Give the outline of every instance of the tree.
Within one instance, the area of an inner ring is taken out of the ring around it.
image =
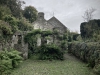
[[[85,11],[83,16],[82,16],[84,20],[85,21],[89,22],[89,20],[93,19],[93,13],[97,10],[93,8],[89,8],[91,9],[88,9]]]
[[[35,7],[31,6],[27,6],[27,8],[26,6],[23,12],[24,17],[30,21],[31,23],[35,21],[37,17],[37,11]]]
[[[11,15],[11,11],[10,10],[7,6],[3,5],[5,6],[0,5],[0,20],[4,20],[2,19],[7,15]]]
[[[20,0],[0,0],[0,5],[4,5],[8,7],[11,11],[11,13],[14,17],[19,18],[21,17],[22,9],[21,8],[22,4],[25,4],[25,2]]]
[[[10,9],[12,13],[13,16],[17,18],[20,18],[21,17],[22,9],[21,8],[22,4],[26,4],[25,3],[24,1],[16,0],[9,0],[8,4],[7,5]]]

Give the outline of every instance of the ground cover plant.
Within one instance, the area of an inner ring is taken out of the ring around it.
[[[16,68],[19,64],[21,61],[22,63],[22,57],[20,55],[21,53],[16,50],[12,49],[10,51],[6,50],[0,52],[0,75],[10,75],[10,74],[12,70],[12,69]]]
[[[11,75],[96,75],[91,71],[93,70],[89,68],[88,69],[87,64],[85,64],[74,57],[69,55],[67,55],[65,56],[66,60],[62,61],[58,60],[49,61],[47,60],[33,60],[29,59],[25,61],[21,64],[19,68],[17,68],[13,71]]]

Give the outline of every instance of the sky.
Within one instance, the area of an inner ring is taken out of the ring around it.
[[[94,15],[93,18],[96,19],[100,19],[100,0],[23,0],[21,1],[25,1],[26,4],[22,5],[25,7],[25,6],[29,6],[30,5],[35,7],[38,11],[39,12],[44,12],[45,14],[45,19],[47,20],[54,16],[61,22],[71,31],[76,31],[80,33],[80,24],[85,21],[84,20],[82,17],[83,16],[85,11],[88,9],[93,8],[97,10],[92,14]]]

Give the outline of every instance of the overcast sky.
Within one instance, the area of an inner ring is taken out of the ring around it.
[[[96,9],[96,11],[94,13],[94,19],[100,19],[100,0],[21,0],[26,2],[27,3],[23,6],[28,6],[30,5],[35,7],[38,11],[39,12],[44,12],[45,14],[45,19],[47,20],[51,18],[52,16],[53,18],[53,14],[54,12],[54,16],[60,21],[67,27],[72,31],[76,31],[80,32],[80,24],[84,21],[82,17],[82,16],[87,9],[91,8],[91,7]]]

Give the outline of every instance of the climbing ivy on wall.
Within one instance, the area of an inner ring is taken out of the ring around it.
[[[40,34],[41,32],[41,30],[35,30],[27,34],[24,38],[25,43],[28,43],[29,46],[29,50],[31,50],[32,54],[36,48],[37,43],[37,39],[36,35]]]
[[[61,41],[59,45],[58,45],[60,50],[65,49],[66,49],[65,46],[66,46],[66,42],[64,41],[67,41],[67,35],[66,34],[60,35],[62,34],[58,34],[60,33],[56,31],[57,32],[53,31],[55,32],[51,31],[42,31],[38,29],[39,30],[34,30],[26,35],[24,38],[24,40],[27,44],[28,42],[29,48],[29,52],[32,53],[28,55],[30,55],[34,53],[38,53],[38,51],[40,55],[42,50],[46,49],[49,50],[47,49],[50,45],[51,48],[51,44],[49,44],[49,46],[44,48],[42,47],[47,46],[47,39],[50,39],[50,36],[57,39],[53,39],[54,41],[57,40]],[[41,38],[41,45],[38,49],[37,43],[37,39],[38,37]],[[41,51],[39,51],[40,49]],[[62,40],[63,40],[63,41],[62,42]],[[54,45],[55,45],[55,44],[54,43]],[[52,45],[52,47],[53,47],[53,46]],[[51,58],[50,57],[50,59],[51,59]]]

